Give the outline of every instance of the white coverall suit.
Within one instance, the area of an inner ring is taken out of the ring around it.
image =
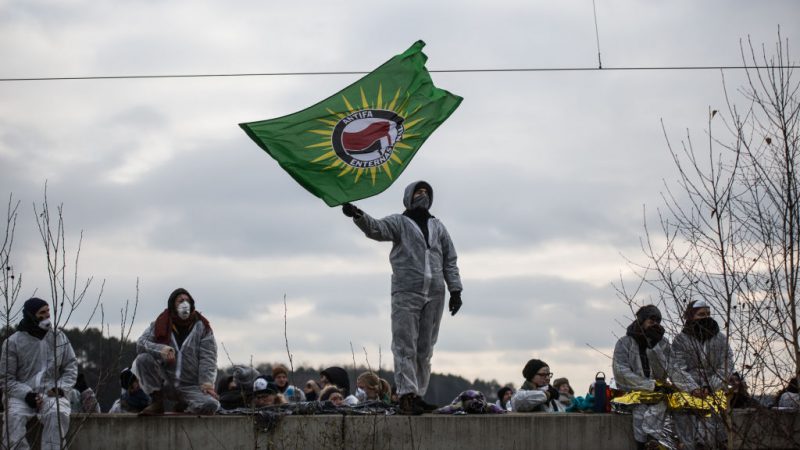
[[[393,246],[390,255],[392,269],[391,312],[392,334],[392,350],[394,358],[395,378],[398,395],[412,393],[423,397],[426,392],[431,372],[431,359],[437,338],[444,307],[445,283],[451,293],[462,289],[457,262],[457,254],[446,228],[438,219],[431,217],[427,222],[429,239],[427,243],[419,226],[410,218],[401,214],[394,214],[381,219],[375,219],[363,212],[361,216],[354,218],[354,222],[369,238],[379,241],[393,241]],[[414,182],[406,188],[403,202],[406,208],[410,208],[414,190],[420,182]],[[431,189],[429,194],[431,205],[433,201],[433,193]]]
[[[66,335],[60,331],[50,329],[43,339],[39,339],[24,331],[18,331],[13,334],[3,343],[0,364],[0,385],[7,399],[7,413],[3,418],[8,421],[8,436],[3,425],[1,449],[27,450],[29,447],[25,438],[27,421],[36,416],[43,426],[41,450],[60,449],[62,440],[69,428],[69,418],[71,411],[69,395],[77,379],[78,366],[74,351]],[[30,391],[41,395],[43,402],[38,412],[26,403],[25,398]],[[60,388],[66,396],[49,397],[46,392],[54,388]]]

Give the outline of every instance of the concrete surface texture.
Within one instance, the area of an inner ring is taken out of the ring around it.
[[[613,449],[618,450],[635,449],[629,415],[605,414],[512,414],[503,415],[485,415],[361,416],[351,415],[283,416],[267,431],[265,423],[256,421],[252,416],[214,416],[210,417],[180,416],[140,417],[133,415],[97,415],[75,414],[71,417],[70,436],[71,449],[383,449],[421,450],[426,449]],[[800,414],[736,410],[732,420],[738,432],[730,438],[733,449],[765,449],[800,448]]]

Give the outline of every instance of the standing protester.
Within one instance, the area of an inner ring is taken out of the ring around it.
[[[168,299],[167,307],[148,328],[137,341],[138,356],[134,362],[132,371],[138,378],[143,389],[151,398],[151,404],[142,411],[141,415],[155,415],[164,413],[164,397],[177,401],[175,410],[198,414],[213,414],[219,407],[218,396],[214,389],[217,372],[217,345],[208,320],[195,309],[195,301],[185,289],[179,288],[172,292]]]
[[[727,381],[733,370],[733,356],[725,335],[720,332],[719,325],[711,316],[710,306],[703,300],[698,300],[689,303],[684,313],[684,328],[675,338],[672,347],[670,377],[677,388],[695,397],[704,399],[727,387]],[[727,433],[720,413],[712,413],[710,417],[703,417],[703,412],[675,413],[676,430],[684,449],[691,450],[697,448],[724,448],[727,440]]]
[[[66,335],[59,330],[54,330],[50,318],[50,309],[46,301],[33,297],[24,303],[22,319],[15,332],[3,343],[0,364],[0,386],[7,397],[8,410],[3,419],[8,421],[8,428],[3,426],[3,446],[10,441],[10,448],[25,450],[29,448],[25,438],[27,422],[36,416],[43,426],[41,449],[60,449],[69,428],[70,402],[68,396],[76,381],[78,366],[74,351]]]
[[[668,377],[667,371],[669,367],[670,349],[669,341],[664,338],[664,329],[660,324],[663,316],[655,305],[647,305],[637,310],[635,319],[627,328],[626,335],[620,338],[615,346],[612,365],[617,389],[624,391],[644,391],[648,392],[663,391]],[[664,441],[664,424],[666,417],[667,404],[663,401],[655,404],[635,404],[632,411],[634,436],[638,449],[659,449],[659,441]]]
[[[565,412],[566,408],[559,400],[559,392],[552,386],[549,383],[553,375],[547,363],[537,359],[531,359],[526,364],[522,372],[525,381],[518,391],[514,393],[510,401],[513,412]]]
[[[394,358],[395,380],[399,396],[399,410],[401,414],[419,414],[437,409],[421,400],[427,391],[431,369],[431,360],[444,308],[445,284],[450,293],[449,308],[452,315],[456,314],[462,305],[461,294],[462,288],[455,249],[445,226],[429,212],[433,199],[433,190],[427,182],[420,181],[409,184],[405,191],[403,202],[406,209],[402,214],[395,214],[376,220],[350,203],[343,204],[343,213],[354,220],[355,224],[372,240],[393,242],[390,258],[393,273],[391,294],[392,350]]]

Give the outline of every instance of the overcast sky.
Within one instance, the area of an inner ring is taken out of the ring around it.
[[[51,206],[63,204],[70,252],[84,232],[79,276],[107,282],[102,299],[112,333],[118,333],[118,311],[140,283],[140,303],[132,334],[135,339],[166,305],[167,296],[176,286],[189,289],[235,363],[287,362],[284,338],[284,294],[286,298],[288,339],[295,365],[352,365],[351,345],[358,363],[391,368],[389,305],[389,244],[370,241],[336,208],[330,208],[297,184],[238,127],[239,123],[279,117],[307,107],[354,82],[360,75],[0,82],[0,191],[3,214],[9,194],[21,202],[12,265],[24,278],[22,297],[48,295],[43,247],[37,237],[33,202],[41,202],[46,180]],[[444,317],[433,361],[433,371],[521,384],[521,368],[533,356],[547,361],[556,376],[568,376],[581,395],[599,369],[610,375],[610,353],[631,317],[610,283],[629,275],[624,256],[639,260],[644,205],[654,213],[664,182],[676,178],[660,123],[675,141],[689,132],[702,142],[710,108],[725,110],[720,70],[471,73],[432,73],[435,84],[465,98],[459,109],[430,138],[395,184],[383,193],[357,204],[376,218],[402,211],[402,191],[410,181],[428,180],[436,192],[432,213],[444,221],[455,243],[464,285],[464,306],[456,317]],[[0,78],[232,73],[370,71],[422,38],[430,69],[565,68],[598,66],[592,0],[554,2],[537,0],[348,2],[0,0]],[[779,26],[790,47],[800,45],[800,3],[793,1],[596,1],[603,67],[741,65],[740,38],[773,47]],[[72,319],[73,325],[83,324],[92,309],[87,304]],[[740,85],[742,72],[724,72],[732,89]],[[220,346],[220,366],[230,364]]]

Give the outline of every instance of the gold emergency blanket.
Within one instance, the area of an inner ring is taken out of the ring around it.
[[[610,402],[624,405],[647,404],[654,404],[666,400],[669,410],[676,411],[692,411],[704,413],[707,415],[714,413],[720,413],[727,409],[728,399],[725,391],[720,390],[707,397],[703,398],[694,397],[690,393],[684,392],[679,392],[668,394],[658,392],[644,391],[632,391],[618,397],[614,397]]]

